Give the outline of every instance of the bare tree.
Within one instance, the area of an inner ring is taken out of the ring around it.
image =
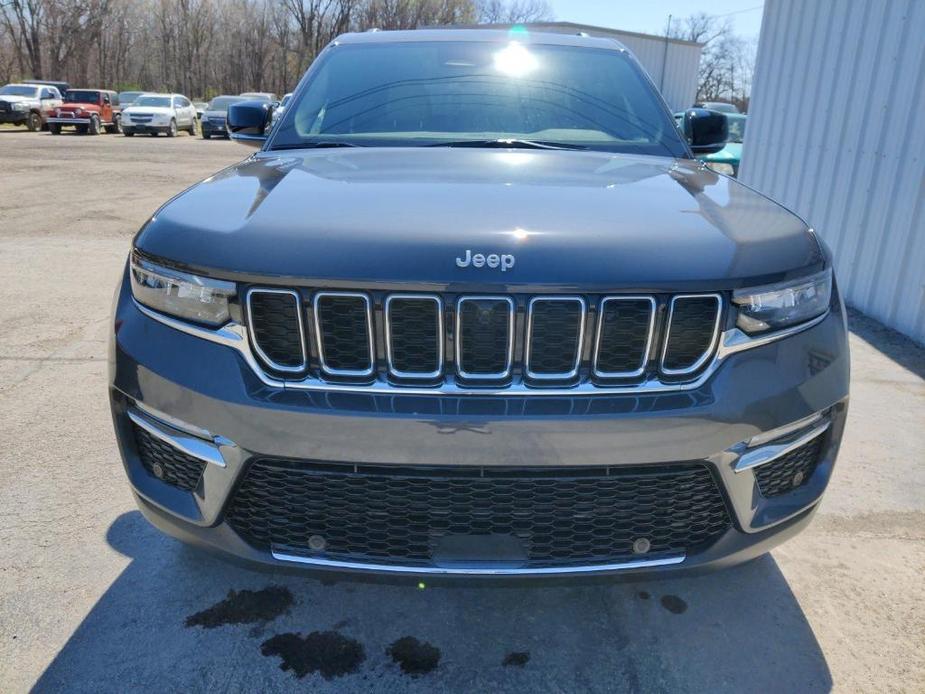
[[[738,103],[747,101],[754,65],[755,44],[736,35],[730,22],[700,11],[666,27],[666,34],[671,37],[703,44],[698,76],[697,100],[726,100]]]
[[[281,94],[291,90],[318,53],[338,34],[377,27],[384,29],[411,29],[424,26],[474,23],[488,11],[496,21],[520,22],[548,18],[549,8],[543,0],[492,0],[489,10],[477,0],[0,0],[0,80],[57,78],[78,86],[177,91],[196,98],[256,90]]]
[[[520,23],[548,21],[553,20],[553,14],[551,8],[546,0],[513,0],[509,3],[502,0],[480,0],[477,5],[479,23],[491,24],[500,23]]]

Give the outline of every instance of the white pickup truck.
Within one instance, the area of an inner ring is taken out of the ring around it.
[[[62,105],[62,96],[56,87],[23,83],[25,84],[8,84],[0,88],[0,123],[10,123],[16,125],[26,125],[30,131],[37,131],[43,129],[47,120],[53,113],[56,108]]]

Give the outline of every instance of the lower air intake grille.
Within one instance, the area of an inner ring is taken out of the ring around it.
[[[195,489],[207,463],[184,453],[155,437],[143,428],[133,424],[136,448],[142,464],[149,474],[165,482],[185,491],[191,491]]]
[[[718,322],[721,303],[717,295],[686,295],[675,297],[670,304],[668,331],[662,362],[662,371],[667,374],[682,374],[694,372],[700,367],[713,349],[718,329]]]
[[[816,468],[825,439],[825,435],[820,435],[811,441],[783,456],[756,468],[755,473],[760,492],[765,497],[774,497],[782,495],[797,489],[809,480]]]
[[[529,566],[574,566],[695,552],[713,542],[731,526],[726,507],[710,471],[700,463],[662,466],[615,467],[604,469],[403,468],[257,460],[250,465],[227,511],[226,520],[249,544],[266,549],[272,547],[306,555],[361,562],[429,566],[455,541],[469,542],[469,551],[498,538],[518,552],[518,560]],[[634,553],[634,542],[648,549],[643,555]],[[456,558],[478,560],[477,555]]]

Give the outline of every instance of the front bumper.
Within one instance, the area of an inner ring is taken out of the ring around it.
[[[175,330],[140,311],[125,282],[118,292],[110,364],[110,396],[115,427],[125,468],[142,512],[154,525],[182,540],[244,560],[278,568],[410,576],[522,577],[577,576],[671,572],[723,567],[758,556],[806,526],[832,474],[847,411],[849,365],[843,309],[838,305],[816,326],[783,340],[730,355],[708,380],[693,390],[664,393],[525,397],[518,395],[471,396],[297,391],[272,386],[260,380],[237,351]],[[561,568],[555,571],[503,566],[406,567],[319,560],[255,548],[235,532],[224,516],[248,466],[256,457],[401,466],[529,466],[533,468],[650,465],[700,460],[710,468],[725,500],[732,525],[708,548],[666,561],[628,561]],[[736,472],[746,441],[822,412],[828,425],[819,461],[810,478],[792,493],[768,499],[759,494],[753,467]],[[170,436],[211,441],[203,457],[212,458],[195,489],[186,492],[156,478],[141,463],[133,434],[132,417],[140,417]]]
[[[89,125],[91,121],[90,118],[72,118],[50,117],[45,121],[49,124],[54,124],[63,126],[74,125]]]
[[[158,125],[130,123],[125,123],[124,120],[122,125],[123,133],[136,133],[140,134],[151,133],[165,133],[169,131],[169,124],[162,125]]]
[[[10,111],[6,112],[0,112],[0,123],[9,124],[20,124],[25,123],[29,115],[30,111]]]
[[[228,137],[228,132],[226,126],[223,124],[216,124],[203,120],[200,125],[201,129],[203,135]]]

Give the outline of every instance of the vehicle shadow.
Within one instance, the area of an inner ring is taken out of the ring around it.
[[[899,365],[921,378],[925,379],[925,349],[910,338],[866,315],[855,309],[848,307],[848,324],[850,332]]]
[[[403,586],[350,582],[324,583],[301,575],[265,573],[237,567],[180,544],[152,529],[137,511],[120,516],[107,531],[109,545],[133,559],[96,604],[37,682],[36,691],[185,690],[274,691],[299,685],[322,691],[705,691],[830,691],[832,682],[825,658],[789,586],[770,555],[728,571],[692,578],[570,586],[474,588]],[[293,597],[289,610],[253,615],[266,620],[233,625],[229,611],[216,610],[192,620],[206,626],[186,626],[185,620],[225,599],[230,590],[258,590],[279,585],[274,594]],[[293,641],[302,652],[260,646],[275,635],[335,631],[353,648],[324,648],[325,641]],[[328,675],[310,674],[303,679],[281,668],[280,649],[292,668],[307,663]],[[388,648],[401,637],[414,637],[418,660]],[[440,651],[437,663],[426,643]]]

